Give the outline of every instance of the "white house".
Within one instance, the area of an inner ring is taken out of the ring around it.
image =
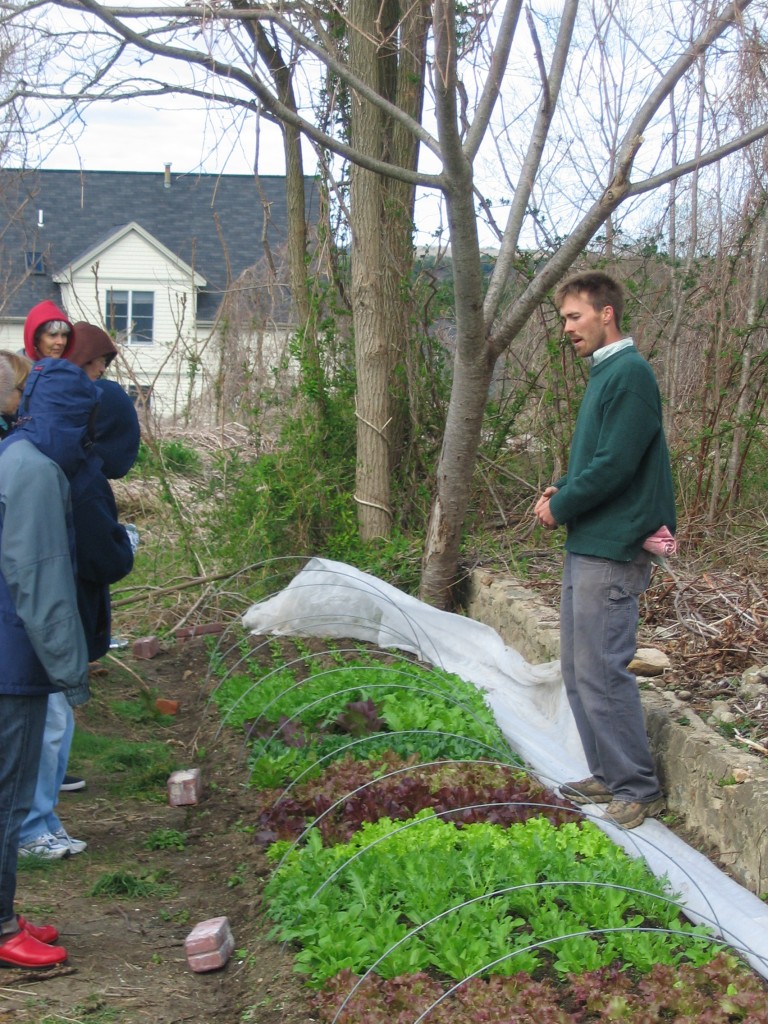
[[[5,214],[5,229],[0,231],[0,348],[21,349],[24,319],[31,306],[50,298],[74,321],[83,320],[103,326],[116,340],[120,353],[109,372],[158,417],[179,417],[205,396],[208,408],[221,399],[227,378],[230,398],[236,400],[237,381],[266,375],[279,357],[293,326],[282,257],[287,228],[284,178],[237,175],[171,175],[170,164],[158,173],[21,170],[0,169],[0,206]],[[307,178],[305,193],[308,211],[312,210],[313,182]]]

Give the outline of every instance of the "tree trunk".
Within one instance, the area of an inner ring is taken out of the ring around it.
[[[307,339],[313,333],[309,328],[311,306],[306,263],[308,244],[304,169],[301,145],[301,132],[297,127],[286,122],[281,122],[286,170],[287,241],[287,260],[292,302],[295,320],[304,331],[305,349],[309,343]],[[257,22],[245,26],[252,35],[259,53],[271,72],[278,96],[287,109],[295,112],[297,108],[296,98],[294,93],[292,65],[275,46],[273,41]],[[316,347],[310,352],[305,352],[305,358],[317,358]],[[241,2],[233,6],[243,6]]]
[[[420,591],[420,598],[441,608],[450,608],[459,557],[461,536],[480,439],[483,418],[494,362],[486,336],[483,308],[483,286],[476,218],[474,208],[472,163],[467,159],[457,127],[455,14],[451,0],[438,0],[435,6],[436,74],[436,112],[444,156],[445,171],[452,184],[445,193],[451,243],[457,340],[452,388],[435,484],[435,492],[425,544]]]
[[[747,333],[742,354],[734,427],[726,474],[726,493],[734,500],[740,481],[740,467],[742,463],[742,448],[745,442],[746,432],[744,424],[753,400],[753,393],[750,387],[753,354],[758,341],[764,338],[765,332],[758,324],[765,306],[766,277],[765,261],[768,250],[768,199],[764,198],[759,218],[754,248],[749,303],[746,321]]]
[[[463,526],[468,506],[487,398],[495,361],[485,335],[482,311],[482,283],[479,273],[473,273],[480,261],[472,257],[472,248],[478,246],[471,187],[458,200],[452,219],[449,203],[449,216],[452,220],[451,235],[454,248],[454,277],[457,319],[457,348],[454,363],[452,388],[435,482],[434,497],[425,543],[420,592],[421,599],[443,609],[451,607]]]
[[[392,524],[391,479],[399,454],[405,392],[395,379],[394,370],[401,361],[410,330],[408,287],[411,278],[414,187],[353,165],[350,174],[350,214],[353,245],[351,300],[356,353],[357,393],[356,397],[357,447],[356,499],[361,540],[390,536]],[[349,7],[349,61],[358,76],[401,108],[418,116],[422,102],[426,21],[418,5],[401,25],[399,4],[393,1],[380,5],[369,0],[352,0]],[[418,146],[411,133],[395,126],[388,114],[353,93],[350,124],[352,145],[363,153],[415,168]],[[402,38],[408,31],[414,46]]]

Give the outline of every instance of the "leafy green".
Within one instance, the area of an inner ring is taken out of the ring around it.
[[[346,970],[337,974],[312,1000],[323,1024],[411,1024],[425,1014],[425,1024],[582,1024],[586,1021],[628,1021],[639,1024],[768,1024],[768,1001],[764,984],[731,956],[721,952],[705,966],[681,965],[678,969],[658,964],[639,977],[614,965],[558,980],[536,979],[521,973],[508,977],[473,978],[449,992],[448,987],[421,971],[387,979],[371,974],[361,986],[358,977]]]
[[[682,921],[674,899],[639,859],[631,859],[591,823],[567,823],[558,828],[540,817],[505,828],[488,824],[471,824],[460,830],[425,810],[405,824],[383,819],[365,826],[346,844],[326,848],[315,831],[302,849],[276,844],[272,857],[285,856],[266,886],[265,896],[278,938],[300,944],[296,964],[317,986],[344,968],[360,975],[371,967],[384,978],[427,966],[457,980],[492,965],[490,973],[513,974],[551,962],[559,975],[595,969],[620,959],[640,971],[649,970],[653,962],[674,963],[713,957],[714,951],[700,929]],[[622,943],[610,928],[628,929],[633,941]],[[611,925],[606,922],[604,907],[609,893]],[[638,936],[649,935],[635,954]],[[655,930],[639,934],[639,925]]]
[[[383,817],[406,820],[426,808],[460,825],[484,821],[505,825],[543,814],[556,822],[573,820],[578,814],[569,803],[558,797],[517,766],[484,760],[435,760],[420,764],[415,756],[403,760],[389,750],[380,758],[362,761],[346,756],[333,762],[320,774],[284,789],[261,791],[256,804],[262,809],[258,818],[256,841],[266,845],[277,839],[299,838],[311,822],[320,832],[325,844],[347,841],[366,822],[374,822]]]
[[[232,726],[243,726],[254,743],[251,759],[252,784],[269,788],[290,781],[320,762],[348,753],[359,758],[374,757],[389,749],[406,756],[418,750],[425,759],[493,757],[515,760],[480,690],[457,676],[408,662],[393,666],[362,656],[338,668],[307,662],[308,675],[300,680],[295,669],[281,665],[265,674],[254,660],[248,672],[228,675],[213,694],[224,719]],[[362,742],[349,745],[361,733]]]

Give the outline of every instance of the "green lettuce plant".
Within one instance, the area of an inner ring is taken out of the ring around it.
[[[482,823],[459,828],[425,811],[405,823],[385,819],[362,827],[348,843],[326,848],[315,831],[301,849],[276,843],[270,856],[284,859],[266,885],[265,897],[270,916],[276,923],[274,937],[299,944],[296,965],[318,986],[344,968],[361,975],[370,969],[388,979],[406,971],[431,969],[458,980],[489,967],[489,973],[510,975],[548,965],[561,975],[597,969],[618,960],[642,972],[656,963],[705,962],[717,953],[702,929],[682,920],[674,897],[640,860],[630,858],[590,822],[555,825],[540,817],[506,828]]]

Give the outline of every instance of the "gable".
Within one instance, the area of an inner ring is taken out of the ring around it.
[[[138,224],[134,222],[124,226],[79,256],[51,277],[56,284],[63,284],[76,279],[83,273],[93,276],[93,267],[98,267],[98,275],[103,280],[128,279],[139,282],[143,280],[153,283],[164,282],[178,283],[187,287],[204,288],[206,280]]]

